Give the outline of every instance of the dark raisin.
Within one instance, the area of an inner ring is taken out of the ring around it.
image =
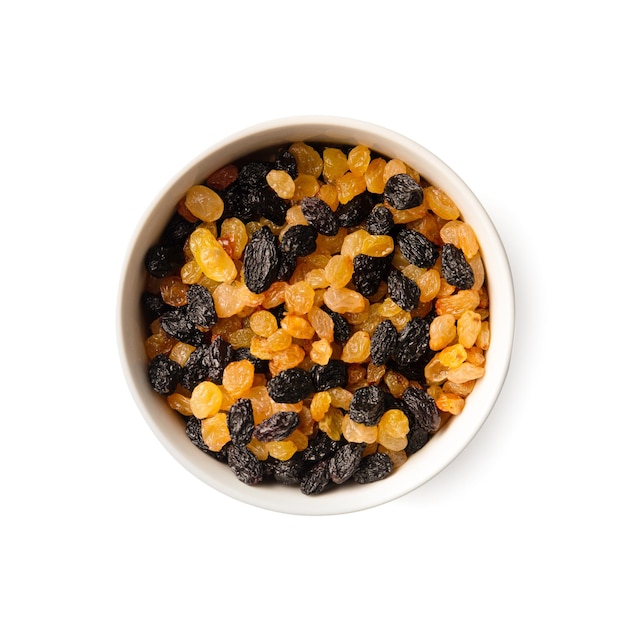
[[[300,204],[303,214],[309,224],[314,227],[317,232],[323,235],[332,236],[337,234],[339,226],[336,216],[328,204],[321,199],[316,197],[304,197]]]
[[[266,182],[266,176],[272,168],[270,164],[256,161],[252,161],[242,166],[239,172],[238,179],[245,188],[255,188],[262,187]]]
[[[286,214],[289,207],[286,201],[279,197],[273,189],[264,181],[264,186],[258,190],[258,202],[257,213],[277,225],[284,225],[286,218]]]
[[[358,254],[353,260],[353,274],[352,278],[356,291],[367,297],[373,295],[378,289],[381,282],[385,277],[391,261],[390,257],[375,257],[363,254]]]
[[[160,241],[166,244],[171,245],[177,245],[182,247],[189,235],[193,232],[199,223],[199,220],[192,222],[184,218],[180,213],[176,212],[167,224]]]
[[[424,447],[431,437],[431,434],[420,426],[416,419],[408,409],[405,413],[409,419],[409,431],[407,435],[407,444],[405,448],[405,452],[407,456],[412,454]]]
[[[413,208],[419,206],[423,203],[424,196],[422,188],[410,175],[403,173],[391,176],[387,181],[384,188],[384,199],[393,209],[403,210]]]
[[[388,235],[394,227],[393,217],[388,208],[383,205],[378,205],[373,208],[366,222],[365,228],[371,235]]]
[[[286,147],[282,147],[277,151],[274,165],[274,169],[286,171],[294,180],[298,175],[296,158]]]
[[[353,475],[360,463],[365,445],[360,443],[347,443],[340,448],[330,460],[329,467],[329,474],[332,481],[336,484],[341,484],[345,482]]]
[[[228,465],[239,480],[248,485],[254,485],[260,483],[263,477],[263,468],[261,463],[254,453],[244,446],[230,445],[228,448],[228,454],[227,459]]]
[[[344,316],[330,309],[325,304],[321,308],[327,313],[328,313],[332,320],[334,325],[334,340],[342,345],[347,342],[351,334],[349,322]]]
[[[386,319],[379,323],[371,337],[370,348],[370,360],[375,365],[385,365],[389,359],[393,357],[397,348],[398,334],[396,328],[390,320]]]
[[[228,187],[227,189],[220,193],[224,203],[224,207],[223,218],[235,217],[244,222],[248,222],[253,218],[257,203],[254,201],[256,196],[252,194],[237,180]]]
[[[317,231],[311,225],[295,224],[286,230],[283,235],[281,243],[281,249],[285,252],[290,253],[299,257],[306,256],[313,253],[316,249]]]
[[[287,438],[297,427],[299,423],[299,414],[292,411],[279,411],[262,421],[255,427],[253,435],[257,440],[262,442],[275,441],[279,441]]]
[[[269,369],[269,361],[261,359],[251,354],[249,347],[241,347],[233,350],[232,360],[235,361],[248,360],[253,364],[255,373],[258,374],[266,374]]]
[[[381,480],[387,477],[393,469],[393,463],[391,459],[388,455],[381,452],[376,452],[363,458],[359,466],[352,476],[353,480],[360,484],[366,484]]]
[[[396,269],[391,269],[387,278],[388,293],[392,301],[405,311],[411,311],[418,306],[421,293],[419,286],[412,280]]]
[[[152,276],[158,278],[162,278],[176,273],[185,262],[184,255],[181,248],[162,245],[158,244],[150,247],[147,252],[144,259],[144,265],[147,272]]]
[[[310,371],[311,378],[315,391],[325,391],[334,388],[347,386],[348,378],[347,364],[343,361],[335,359],[331,359],[326,365],[315,364]]]
[[[328,436],[325,432],[319,430],[315,436],[309,440],[309,444],[303,452],[303,459],[307,462],[317,462],[332,457],[342,445],[340,441],[334,440]]]
[[[252,235],[244,250],[243,263],[244,281],[249,290],[258,294],[268,289],[274,281],[277,274],[279,258],[277,239],[268,227],[264,226]]]
[[[335,213],[339,226],[349,228],[360,225],[369,215],[374,205],[374,201],[372,197],[368,192],[364,192],[355,196],[345,204],[340,204]]]
[[[306,370],[294,367],[281,371],[267,382],[267,390],[273,401],[280,403],[296,403],[301,401],[314,391],[313,385],[310,374]]]
[[[316,495],[323,492],[331,482],[329,470],[330,459],[326,459],[319,462],[306,472],[300,483],[300,491],[306,495]]]
[[[278,265],[278,271],[277,269],[275,280],[287,282],[292,276],[295,271],[297,264],[297,257],[295,254],[279,249],[278,254],[279,258]]]
[[[141,308],[151,322],[162,315],[167,311],[172,310],[172,307],[164,302],[160,294],[155,294],[144,292],[141,297]]]
[[[440,415],[434,400],[427,392],[422,389],[415,387],[409,387],[403,392],[402,399],[406,404],[411,414],[422,429],[429,433],[435,432],[440,427]]]
[[[235,401],[228,410],[226,419],[228,428],[233,444],[237,446],[243,446],[248,444],[251,440],[255,426],[254,421],[252,404],[250,400],[242,398]]]
[[[160,321],[161,328],[169,335],[179,341],[195,346],[201,345],[204,341],[204,333],[197,328],[194,322],[191,321],[187,315],[187,306],[183,306],[166,312],[161,316]]]
[[[439,253],[436,245],[429,240],[422,234],[415,230],[404,228],[397,233],[397,243],[403,256],[412,264],[422,268],[429,268],[433,266],[437,259]]]
[[[466,259],[463,251],[452,244],[447,243],[443,245],[441,253],[441,274],[448,284],[452,285],[462,290],[471,289],[475,281],[474,273],[472,268]]]
[[[272,460],[271,472],[276,481],[288,485],[298,485],[301,481],[305,470],[305,466],[302,453],[295,453],[291,458],[283,461],[277,460]]]
[[[206,360],[208,367],[206,378],[210,381],[216,384],[222,384],[222,380],[224,369],[233,359],[233,349],[230,343],[218,335],[210,343],[206,356]]]
[[[211,455],[211,451],[202,438],[202,424],[201,420],[191,416],[187,422],[186,427],[186,435],[194,445],[207,454]]]
[[[385,410],[385,405],[384,394],[378,386],[370,385],[355,390],[349,409],[350,418],[355,422],[369,426],[377,425]]]
[[[406,324],[399,334],[395,359],[400,365],[406,365],[418,361],[420,358],[429,347],[430,330],[428,322],[424,318],[415,317]]]
[[[148,368],[148,373],[149,381],[154,390],[160,394],[168,395],[174,392],[182,376],[182,367],[177,363],[164,354],[159,354],[150,361]]]
[[[217,323],[217,316],[212,295],[203,285],[193,284],[188,287],[187,296],[188,303],[187,308],[187,317],[194,323],[206,328],[210,328]]]

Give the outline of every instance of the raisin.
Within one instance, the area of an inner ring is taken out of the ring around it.
[[[223,218],[235,217],[244,222],[246,222],[253,218],[256,207],[256,204],[254,200],[256,196],[245,189],[243,185],[237,180],[224,191],[220,194],[224,203],[224,207]]]
[[[204,340],[204,333],[197,328],[187,315],[187,305],[165,312],[160,319],[161,328],[169,335],[180,341],[194,346],[198,346],[202,344]]]
[[[253,364],[255,373],[258,374],[267,374],[269,366],[269,361],[258,358],[251,354],[249,347],[241,347],[234,350],[232,356],[232,361],[248,360]]]
[[[475,280],[474,273],[462,250],[449,243],[445,243],[442,248],[441,255],[441,272],[443,277],[449,284],[454,286],[461,290],[469,290],[473,285]]]
[[[197,347],[190,355],[183,369],[183,373],[181,383],[184,388],[191,390],[197,385],[204,380],[208,380],[216,384],[221,384],[222,380],[223,372],[227,364],[233,360],[233,350],[231,345],[220,336],[216,336],[210,344],[203,344]]]
[[[371,194],[364,192],[354,197],[345,204],[340,205],[335,212],[336,217],[340,227],[350,228],[360,225],[367,217],[370,213],[374,205],[374,200]]]
[[[190,321],[208,329],[217,323],[217,316],[212,295],[204,286],[197,284],[189,285],[187,292],[187,299],[188,303],[187,310],[187,316]]]
[[[195,228],[200,222],[196,220],[192,222],[184,218],[180,213],[176,212],[165,227],[161,240],[164,244],[182,247],[188,237]]]
[[[405,448],[406,455],[410,455],[416,452],[426,445],[426,444],[430,439],[431,434],[420,426],[416,419],[411,415],[410,410],[406,413],[409,418],[409,432],[407,435],[407,444]]]
[[[183,253],[181,248],[168,246],[159,244],[150,247],[145,256],[144,261],[145,268],[149,275],[158,278],[162,278],[173,274],[178,271],[185,261]]]
[[[333,359],[325,365],[314,365],[311,369],[310,374],[315,391],[325,391],[337,387],[346,387],[348,380],[347,364],[341,360]]]
[[[278,272],[279,254],[277,239],[268,227],[264,226],[253,234],[246,246],[244,251],[243,264],[244,281],[248,289],[254,293],[260,294],[268,289],[274,281]]]
[[[369,386],[361,387],[356,390],[351,401],[349,410],[350,418],[355,422],[369,426],[377,425],[385,410],[385,401],[383,392],[378,386],[370,385]]]
[[[144,292],[141,297],[141,306],[143,311],[149,319],[151,321],[152,321],[161,316],[166,312],[173,309],[170,305],[167,305],[159,294],[155,294]]]
[[[293,154],[289,151],[287,147],[282,147],[277,152],[275,159],[274,168],[280,170],[285,170],[294,180],[298,174],[296,159]]]
[[[302,213],[309,224],[314,227],[317,232],[323,235],[332,236],[337,235],[339,228],[339,224],[337,218],[328,204],[319,198],[310,196],[302,199],[301,204]]]
[[[308,225],[296,224],[287,229],[282,238],[281,247],[282,251],[292,254],[299,257],[306,256],[316,251],[317,230],[312,226]]]
[[[267,382],[267,390],[272,400],[279,403],[296,403],[301,401],[314,391],[313,385],[310,374],[306,371],[300,368],[294,367],[281,371]]]
[[[266,176],[272,168],[271,164],[256,161],[252,161],[242,166],[239,172],[238,180],[246,188],[257,188],[263,185],[266,181]]]
[[[365,445],[361,443],[347,443],[340,448],[330,460],[329,467],[329,475],[333,483],[337,484],[341,484],[347,481],[354,474],[360,463]]]
[[[163,395],[168,395],[174,392],[179,381],[182,375],[182,367],[177,363],[164,354],[159,354],[150,361],[148,368],[148,375],[150,383],[154,390]]]
[[[302,453],[296,453],[290,458],[284,461],[272,459],[272,462],[267,464],[271,469],[271,474],[275,480],[283,484],[290,485],[298,485],[301,481],[305,470],[305,466]]]
[[[411,311],[418,306],[421,293],[418,285],[412,280],[396,269],[392,269],[389,273],[387,279],[388,292],[392,301],[405,311]]]
[[[439,256],[437,246],[429,240],[422,234],[415,230],[404,228],[397,233],[397,243],[403,256],[412,264],[422,268],[429,268],[433,266]]]
[[[388,455],[381,452],[376,452],[363,458],[352,477],[354,481],[360,484],[366,484],[381,480],[387,477],[393,469],[393,463],[391,459]]]
[[[261,463],[255,455],[246,446],[228,445],[227,458],[228,465],[239,480],[248,485],[254,485],[260,483],[263,477],[263,468]]]
[[[384,279],[390,263],[390,257],[375,257],[363,254],[358,254],[353,260],[353,266],[354,266],[352,279],[356,290],[362,295],[367,297],[373,295],[378,289],[382,280]]]
[[[384,200],[393,208],[399,210],[405,210],[419,206],[423,203],[424,195],[422,188],[411,176],[405,173],[399,173],[390,177],[385,184],[384,193]]]
[[[237,446],[243,446],[248,444],[251,440],[255,426],[254,421],[252,404],[249,399],[238,399],[229,409],[227,413],[227,424],[233,444]]]
[[[335,440],[328,436],[328,434],[320,430],[319,430],[314,438],[310,439],[308,447],[303,452],[303,461],[316,463],[317,462],[332,457],[342,445],[339,440]]]
[[[212,455],[212,453],[202,438],[202,421],[194,417],[190,417],[186,425],[186,435],[194,445],[207,454]]]
[[[379,323],[372,336],[370,344],[370,361],[375,365],[385,365],[389,359],[393,357],[397,348],[398,335],[397,331],[392,322],[388,318]]]
[[[419,317],[415,317],[408,322],[399,334],[395,359],[400,365],[407,365],[411,363],[417,362],[429,347],[429,324],[427,320]]]
[[[330,482],[330,473],[329,471],[330,459],[325,459],[319,462],[306,472],[300,483],[300,489],[303,494],[308,495],[316,495],[323,492],[326,489]]]
[[[253,435],[257,440],[262,442],[275,441],[279,441],[287,438],[297,427],[299,423],[299,417],[298,413],[291,411],[279,411],[261,422],[255,427]]]
[[[425,390],[415,387],[408,387],[402,395],[402,399],[406,404],[409,411],[408,415],[412,415],[422,429],[429,433],[435,432],[440,427],[440,415],[433,398]]]
[[[327,313],[332,319],[334,327],[334,340],[339,343],[343,344],[348,341],[351,333],[349,323],[344,316],[330,309],[325,304],[320,308]]]
[[[283,199],[264,181],[263,186],[258,192],[258,203],[257,210],[258,214],[266,218],[275,224],[280,225],[285,224],[287,211],[289,207],[288,203]]]
[[[368,232],[373,235],[386,235],[390,234],[394,226],[393,215],[384,205],[378,205],[373,208],[370,214],[367,218],[365,227]]]

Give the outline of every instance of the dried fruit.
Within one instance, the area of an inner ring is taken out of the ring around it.
[[[387,319],[379,323],[371,338],[370,347],[370,359],[373,364],[378,365],[385,365],[394,355],[396,350],[398,338],[398,334],[396,329],[391,321]]]
[[[266,225],[253,234],[244,251],[243,264],[244,278],[246,286],[254,293],[260,294],[268,289],[274,281],[278,272],[279,255],[277,238]]]
[[[441,272],[444,279],[450,284],[460,289],[469,289],[473,286],[475,278],[472,268],[466,259],[462,251],[452,244],[447,243],[443,245],[441,255]]]
[[[347,384],[348,376],[346,363],[340,360],[330,360],[328,364],[324,365],[314,365],[310,371],[310,375],[313,386],[316,391],[325,391],[337,387],[345,387]]]
[[[439,255],[436,245],[429,240],[420,232],[406,228],[404,228],[397,233],[397,243],[403,256],[412,264],[419,267],[428,268],[432,267],[436,261]]]
[[[384,191],[384,199],[391,207],[397,210],[404,210],[419,206],[423,203],[424,195],[421,186],[409,175],[405,173],[398,173],[390,177],[385,184]]]
[[[396,269],[391,269],[388,275],[387,283],[389,295],[392,301],[404,310],[411,311],[417,307],[419,303],[421,293],[418,285],[412,280]]]
[[[182,367],[177,363],[164,354],[159,354],[150,361],[148,368],[148,375],[150,384],[156,392],[163,395],[167,395],[173,393],[182,376]]]
[[[373,426],[377,425],[385,410],[385,402],[382,390],[377,386],[370,385],[356,389],[349,410],[350,418],[355,422],[369,426]]]
[[[237,446],[243,446],[250,443],[255,426],[254,421],[252,404],[250,400],[246,398],[237,400],[232,404],[227,413],[227,425],[233,444]]]
[[[434,400],[427,392],[422,389],[415,387],[408,387],[403,394],[402,399],[407,407],[408,411],[414,418],[422,429],[430,434],[437,431],[440,425],[441,419]]]
[[[306,370],[294,367],[281,371],[267,382],[267,390],[270,396],[275,402],[286,403],[294,403],[299,402],[312,393],[314,389],[311,375]]]
[[[366,484],[381,480],[387,477],[393,470],[393,463],[388,455],[381,452],[373,452],[375,453],[363,457],[358,467],[352,476],[353,480],[360,484]]]
[[[333,483],[337,484],[341,484],[347,481],[353,475],[360,463],[365,445],[360,443],[347,443],[338,450],[330,460],[329,467],[329,476]]]
[[[254,428],[253,436],[261,442],[278,441],[285,439],[297,428],[299,421],[299,417],[298,413],[291,411],[279,411],[261,422]]]
[[[248,485],[254,485],[260,483],[263,477],[263,468],[260,462],[254,454],[246,446],[229,445],[227,455],[228,465],[239,480]]]
[[[321,199],[316,197],[304,197],[300,204],[303,214],[309,224],[320,234],[330,236],[336,235],[339,229],[339,223],[334,213],[328,204]]]

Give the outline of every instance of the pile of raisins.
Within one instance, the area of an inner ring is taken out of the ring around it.
[[[364,484],[385,478],[425,445],[447,420],[461,413],[466,399],[483,373],[489,341],[488,294],[478,240],[452,200],[403,161],[375,153],[366,146],[326,146],[298,142],[224,166],[188,191],[175,208],[162,236],[145,254],[146,283],[142,304],[148,330],[145,346],[149,361],[146,373],[152,386],[185,421],[189,440],[206,454],[228,465],[239,480],[251,486],[269,480],[298,487],[304,494],[313,495],[348,482]]]

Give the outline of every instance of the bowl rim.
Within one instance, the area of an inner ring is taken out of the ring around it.
[[[467,184],[442,160],[416,141],[386,127],[352,118],[322,115],[284,117],[268,120],[233,133],[210,146],[187,163],[163,186],[143,213],[130,237],[123,261],[116,306],[116,336],[122,369],[133,400],[151,430],[167,451],[194,476],[216,490],[241,502],[271,511],[299,515],[331,515],[355,512],[387,503],[417,489],[445,469],[470,443],[492,412],[506,379],[512,354],[515,330],[515,301],[513,279],[509,260],[500,236],[487,212]],[[137,278],[143,267],[143,257],[147,248],[140,248],[137,242],[149,239],[155,241],[173,212],[175,204],[187,188],[214,170],[205,168],[210,164],[226,164],[251,152],[245,146],[261,144],[268,147],[282,143],[271,139],[284,138],[283,142],[323,139],[337,136],[346,137],[342,142],[348,144],[360,139],[372,149],[397,158],[410,155],[409,164],[431,183],[441,187],[460,205],[462,216],[471,215],[468,221],[477,233],[482,254],[489,283],[491,342],[488,352],[485,375],[468,398],[462,415],[469,419],[452,419],[419,451],[410,457],[405,466],[384,480],[366,485],[345,485],[316,496],[305,496],[295,487],[269,483],[251,487],[239,482],[226,465],[209,458],[186,439],[178,436],[162,415],[167,414],[170,422],[174,413],[148,385],[145,373],[146,363],[145,355],[138,351],[138,337],[145,337],[145,330],[134,315],[131,303],[134,293],[138,309]],[[499,287],[495,292],[490,288],[495,281]],[[379,149],[393,145],[393,154],[387,149]]]

